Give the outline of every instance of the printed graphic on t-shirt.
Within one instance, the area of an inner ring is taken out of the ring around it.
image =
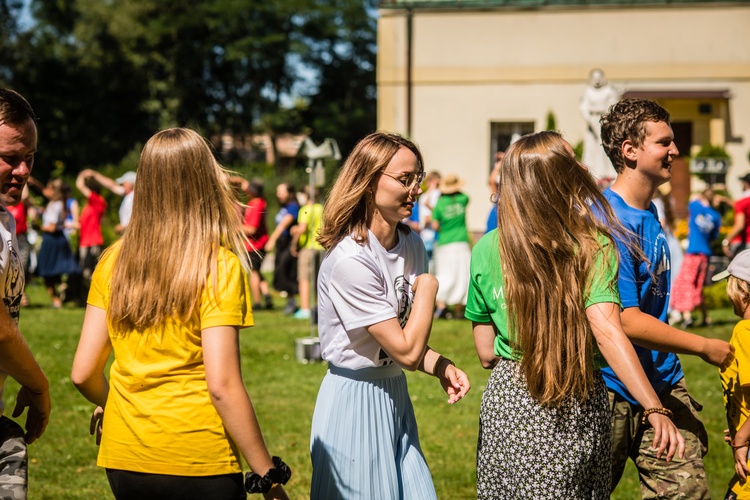
[[[398,319],[401,329],[405,327],[411,312],[413,299],[412,284],[402,275],[396,278],[393,285],[398,299]],[[379,362],[377,366],[382,366],[393,363],[393,361],[385,350],[381,347],[378,357]]]
[[[501,309],[507,309],[507,305],[505,301],[504,293],[504,289],[502,285],[498,286],[493,285],[492,292],[492,297],[494,301],[501,303]]]
[[[708,235],[713,231],[716,226],[714,219],[710,215],[702,214],[698,214],[695,219],[695,224],[703,234]]]
[[[402,275],[395,279],[394,286],[395,291],[399,299],[398,308],[398,320],[402,329],[405,326],[409,318],[412,306],[413,296],[411,289],[411,285],[407,279]]]
[[[735,404],[735,401],[732,396],[737,391],[742,389],[737,380],[732,378],[727,381],[727,385],[723,392],[725,404],[725,411],[730,427],[732,422],[735,422],[739,420],[739,416],[741,409]]]
[[[452,219],[464,216],[466,211],[466,206],[459,204],[451,204],[444,207],[443,214],[444,219]]]
[[[668,293],[668,288],[665,275],[671,268],[668,252],[668,245],[665,234],[662,231],[657,237],[655,243],[655,250],[654,255],[658,256],[658,263],[653,278],[653,285],[651,288],[653,295],[657,297],[665,297]]]
[[[11,241],[5,241],[9,251],[9,256],[8,271],[6,275],[6,280],[4,284],[4,298],[3,300],[11,318],[17,323],[19,317],[21,296],[23,291],[24,284],[23,269],[20,259]]]
[[[381,347],[379,351],[378,359],[379,363],[378,362],[376,366],[384,366],[390,364],[394,362],[383,348]]]

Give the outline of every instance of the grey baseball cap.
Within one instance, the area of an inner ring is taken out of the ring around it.
[[[712,277],[712,281],[717,282],[732,276],[750,283],[750,249],[742,251],[734,257],[725,271],[718,273]]]
[[[136,172],[131,171],[127,171],[129,172],[126,172],[114,181],[118,184],[122,184],[126,182],[133,184],[135,184],[136,180]]]

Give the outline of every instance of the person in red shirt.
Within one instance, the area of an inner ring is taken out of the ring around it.
[[[749,247],[750,239],[750,172],[739,178],[742,183],[743,192],[740,197],[734,204],[734,224],[728,235],[722,242],[722,247],[726,255],[733,257],[743,250]]]
[[[79,249],[79,265],[82,271],[83,285],[81,293],[84,301],[88,293],[93,272],[104,247],[104,241],[101,230],[101,222],[107,207],[107,201],[100,195],[101,187],[90,169],[86,169],[80,172],[76,180],[76,187],[86,199],[86,203],[80,215],[79,222],[80,226]]]
[[[265,246],[269,238],[266,222],[267,203],[263,195],[264,184],[260,179],[253,179],[249,181],[242,179],[241,184],[242,189],[248,196],[247,203],[243,217],[243,230],[247,237],[246,244],[252,266],[252,271],[250,275],[250,285],[254,303],[253,310],[257,311],[263,309],[271,310],[274,308],[268,285],[261,272],[261,267],[266,254]]]
[[[30,268],[32,246],[27,238],[28,230],[28,207],[31,202],[28,193],[28,187],[24,187],[21,200],[18,204],[5,207],[13,216],[16,222],[16,231],[18,246],[18,252],[24,272],[26,284],[30,282],[32,278],[32,274]],[[20,304],[23,308],[29,305],[29,301],[24,289]]]

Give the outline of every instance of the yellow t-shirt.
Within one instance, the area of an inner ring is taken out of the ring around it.
[[[149,330],[141,334],[134,332],[124,337],[110,337],[114,352],[114,360],[110,372],[110,390],[105,410],[102,440],[96,465],[109,468],[168,475],[203,476],[241,472],[240,452],[230,437],[210,399],[206,381],[201,342],[201,329],[219,326],[252,327],[251,297],[247,278],[237,257],[222,247],[218,259],[218,302],[204,289],[199,308],[188,323],[169,322],[162,328]],[[109,304],[110,282],[117,251],[107,255],[98,265],[93,275],[88,304],[106,310]],[[209,276],[209,288],[213,280]]]
[[[297,220],[298,224],[307,224],[306,232],[300,235],[298,247],[316,250],[323,250],[323,246],[318,243],[316,238],[319,236],[323,207],[317,203],[313,205],[306,204],[300,209]]]
[[[731,365],[719,373],[722,383],[725,408],[730,436],[734,439],[737,430],[743,425],[750,415],[750,320],[741,320],[734,328],[730,343],[735,349],[735,358]],[[740,484],[736,473],[730,481],[730,488],[737,494],[739,499],[750,499],[750,480],[743,485]]]

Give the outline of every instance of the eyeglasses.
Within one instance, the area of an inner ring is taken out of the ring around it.
[[[425,177],[425,172],[422,170],[416,173],[405,174],[405,176],[401,177],[397,177],[387,172],[383,171],[382,174],[395,180],[407,191],[412,191],[416,186],[421,185]]]

